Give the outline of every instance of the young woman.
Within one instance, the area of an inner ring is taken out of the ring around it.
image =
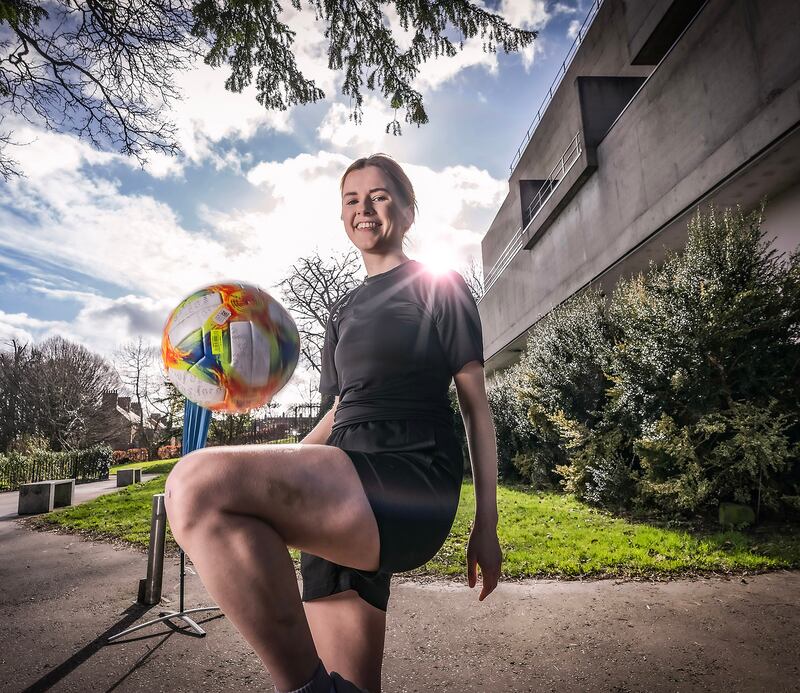
[[[201,449],[182,458],[167,478],[165,503],[172,534],[193,562],[207,591],[261,659],[273,679],[276,692],[327,693],[365,691],[380,693],[387,606],[391,574],[420,567],[437,553],[450,531],[458,505],[464,463],[446,392],[454,379],[475,479],[476,513],[467,549],[468,584],[475,587],[478,565],[482,573],[481,601],[497,586],[502,558],[497,533],[495,433],[485,392],[481,327],[476,304],[462,277],[455,270],[436,275],[403,254],[402,240],[414,220],[415,192],[401,167],[388,156],[378,154],[353,161],[341,178],[342,220],[348,237],[362,255],[368,275],[362,283],[332,306],[325,334],[319,391],[336,395],[333,407],[299,445],[232,446]],[[301,550],[302,596],[298,590],[288,545]]]

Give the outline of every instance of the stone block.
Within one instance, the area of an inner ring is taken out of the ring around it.
[[[121,487],[137,483],[141,483],[142,479],[141,477],[142,471],[139,467],[135,469],[126,469],[118,470],[116,475],[117,477],[117,487]]]
[[[54,486],[53,507],[64,507],[71,506],[74,495],[75,479],[69,479],[67,480],[58,480],[52,482]]]
[[[18,515],[50,512],[56,507],[71,506],[74,493],[75,479],[63,479],[61,480],[45,480],[21,485],[19,490]]]

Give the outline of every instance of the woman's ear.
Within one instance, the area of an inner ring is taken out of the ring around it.
[[[413,203],[403,208],[404,210],[404,214],[408,223],[408,227],[410,228],[414,221],[414,216]]]

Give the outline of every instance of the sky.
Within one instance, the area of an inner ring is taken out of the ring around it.
[[[180,301],[196,289],[224,278],[259,285],[280,299],[275,287],[298,258],[317,252],[324,257],[353,249],[342,225],[339,178],[352,160],[380,151],[400,162],[414,186],[420,210],[407,238],[406,255],[421,262],[463,271],[472,259],[480,263],[480,244],[507,192],[510,163],[588,11],[590,0],[496,0],[474,3],[501,15],[514,27],[539,30],[539,37],[521,53],[483,53],[480,35],[466,41],[455,57],[433,57],[423,64],[412,86],[421,92],[429,123],[418,127],[405,122],[403,109],[396,113],[403,131],[399,137],[383,132],[394,114],[380,91],[363,88],[363,120],[359,126],[349,120],[349,98],[340,94],[344,74],[327,69],[327,38],[306,2],[299,12],[286,2],[281,19],[297,32],[293,46],[299,70],[325,93],[325,100],[269,112],[257,103],[253,85],[239,94],[224,90],[229,68],[199,65],[176,77],[182,96],[167,116],[176,126],[181,153],[175,157],[151,154],[146,165],[113,151],[101,151],[72,134],[53,132],[7,116],[2,130],[13,130],[14,140],[28,144],[6,149],[25,175],[0,185],[0,345],[11,338],[35,343],[57,333],[111,359],[118,346],[141,335],[147,343],[158,347],[167,315]],[[316,374],[300,367],[274,400],[282,404],[300,402],[315,385]],[[411,42],[388,4],[385,19],[401,49]],[[451,25],[446,33],[452,41],[461,38]]]

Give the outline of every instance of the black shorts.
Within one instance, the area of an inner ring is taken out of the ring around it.
[[[392,574],[412,570],[423,565],[436,555],[448,536],[456,515],[463,476],[463,453],[452,427],[421,420],[403,419],[349,424],[334,430],[325,443],[347,451],[359,476],[376,519],[380,537],[380,555],[378,571],[366,571],[340,565],[301,550],[302,601],[307,601],[353,588],[367,602],[386,612]]]

